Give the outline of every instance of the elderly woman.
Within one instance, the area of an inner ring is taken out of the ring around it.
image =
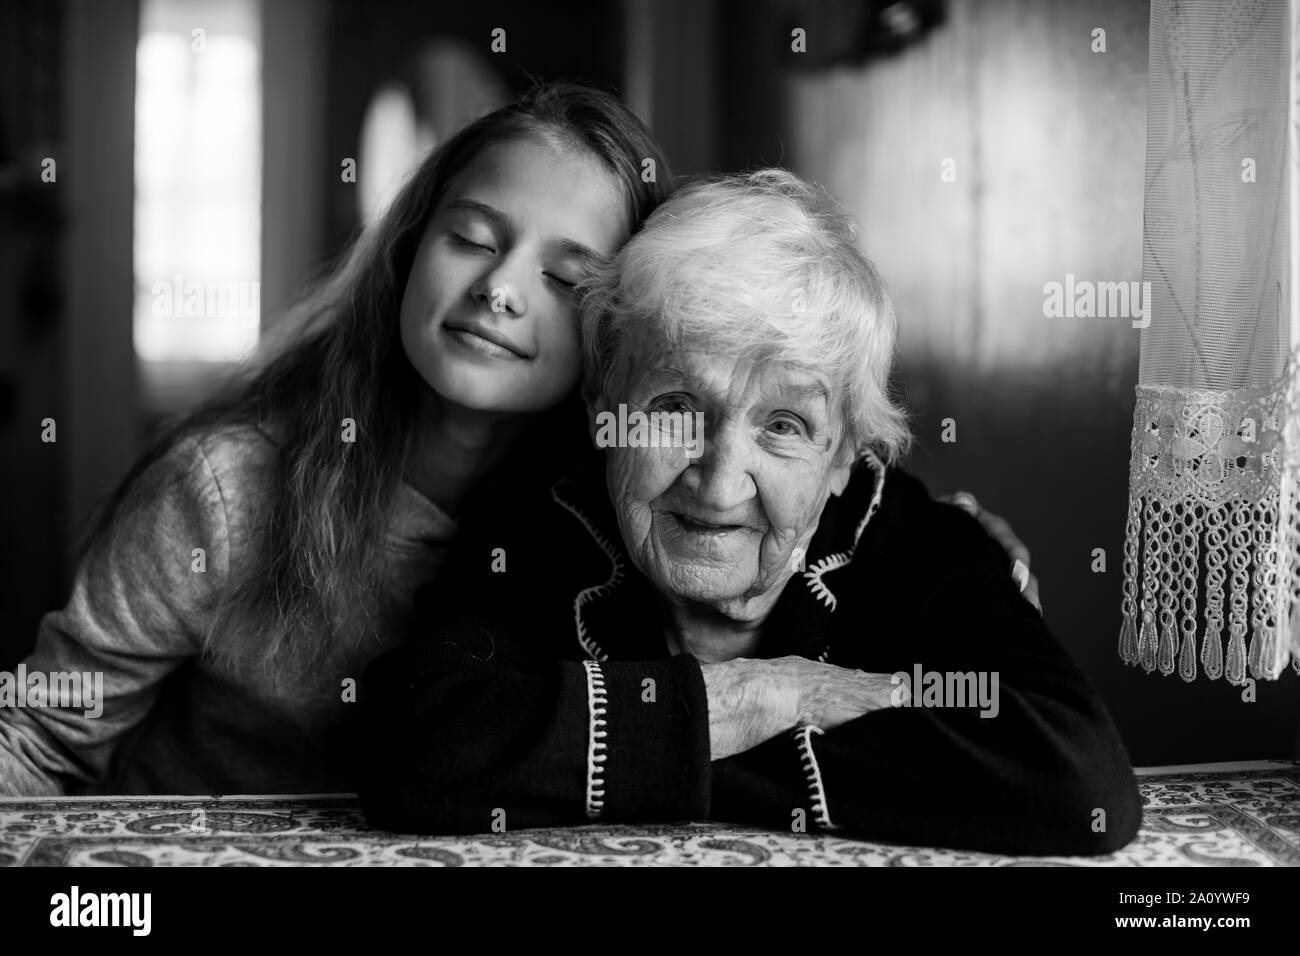
[[[779,170],[688,186],[660,208],[607,269],[594,277],[584,301],[587,405],[604,460],[581,468],[538,501],[503,501],[496,517],[466,530],[440,582],[421,591],[416,628],[407,647],[372,664],[361,696],[371,746],[363,798],[372,823],[396,830],[471,832],[600,821],[637,822],[713,818],[795,829],[838,829],[874,839],[1015,853],[1106,853],[1130,841],[1140,823],[1140,801],[1127,756],[1103,704],[1006,573],[1004,555],[966,512],[932,500],[920,482],[895,466],[909,439],[904,415],[886,393],[896,331],[891,301],[844,219],[822,192]]]

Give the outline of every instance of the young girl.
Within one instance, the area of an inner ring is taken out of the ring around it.
[[[0,709],[0,793],[48,794],[88,788],[102,792],[330,792],[351,790],[349,718],[363,666],[403,637],[414,587],[434,574],[471,495],[508,496],[513,483],[544,480],[585,452],[584,415],[574,396],[582,365],[573,289],[592,262],[611,256],[674,185],[666,163],[645,127],[611,96],[578,86],[554,86],[537,90],[466,128],[425,160],[376,228],[357,242],[344,263],[281,324],[267,362],[167,430],[122,482],[93,531],[67,607],[44,618],[26,673],[82,674],[83,699],[52,706]]]

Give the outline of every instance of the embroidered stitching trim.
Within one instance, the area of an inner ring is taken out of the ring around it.
[[[847,565],[851,560],[865,527],[880,507],[885,483],[885,467],[874,452],[869,452],[864,456],[871,462],[875,475],[875,484],[871,501],[864,516],[856,528],[853,543],[846,551],[830,555],[821,559],[812,565],[803,573],[807,583],[814,596],[834,611],[837,605],[837,598],[822,579],[823,575]]]
[[[807,778],[814,821],[822,828],[827,830],[836,829],[830,818],[820,768],[811,744],[811,735],[815,733],[821,735],[825,731],[814,725],[805,725],[793,731],[800,752],[802,767]]]
[[[603,675],[599,664],[594,661],[582,661],[586,673],[589,709],[589,739],[587,765],[586,815],[590,818],[600,817],[604,807],[604,765],[607,759],[605,739],[607,735],[605,718],[608,702]]]
[[[574,619],[578,643],[591,660],[606,662],[609,658],[595,639],[588,636],[582,613],[583,606],[620,584],[624,573],[623,563],[607,538],[596,530],[585,514],[559,496],[558,485],[552,487],[552,498],[578,519],[612,563],[613,571],[605,583],[587,588],[580,592],[574,600]]]

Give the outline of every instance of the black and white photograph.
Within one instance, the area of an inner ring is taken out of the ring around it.
[[[6,930],[167,938],[184,905],[162,895],[220,867],[276,869],[245,887],[305,888],[306,869],[505,867],[898,867],[945,871],[941,892],[993,907],[1009,885],[1050,897],[1055,930],[1152,943],[1195,931],[1229,947],[1282,920],[1281,883],[1258,871],[1300,865],[1300,294],[1300,0],[82,0],[0,0],[0,874],[33,901],[5,912]],[[1023,875],[1001,890],[970,869],[1092,871],[1088,882]]]

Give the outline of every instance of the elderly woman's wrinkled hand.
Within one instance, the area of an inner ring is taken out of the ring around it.
[[[873,711],[890,707],[895,685],[890,674],[873,673],[814,662],[803,662],[813,666],[799,669],[802,686],[802,703],[798,724],[815,726],[823,730],[830,730]],[[787,661],[804,661],[801,658],[781,658]]]
[[[744,752],[785,731],[808,723],[826,731],[876,710],[890,706],[892,686],[890,675],[876,674],[820,663],[796,655],[767,660],[739,659],[701,665],[708,697],[712,760],[718,760]]]

